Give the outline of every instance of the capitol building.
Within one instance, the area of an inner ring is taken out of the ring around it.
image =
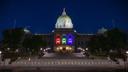
[[[85,34],[77,33],[77,32],[73,27],[72,19],[68,16],[65,10],[64,8],[62,13],[58,18],[55,25],[55,28],[51,33],[47,34],[35,34],[32,36],[41,36],[43,41],[47,42],[47,45],[49,46],[46,46],[51,48],[53,52],[57,52],[70,53],[77,52],[78,48],[85,48],[83,49],[87,48],[87,45],[90,40],[94,35],[95,37],[95,34]]]

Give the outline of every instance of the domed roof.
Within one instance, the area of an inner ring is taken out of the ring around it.
[[[66,13],[65,9],[63,9],[62,15],[58,17],[55,27],[56,28],[73,28],[72,20],[71,19]]]
[[[106,28],[102,27],[103,28],[99,29],[97,33],[100,34],[102,34],[108,30]]]

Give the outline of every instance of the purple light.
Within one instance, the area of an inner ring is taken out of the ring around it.
[[[70,37],[68,40],[68,44],[71,45],[72,45],[72,39]]]
[[[74,35],[70,34],[68,36],[68,45],[72,45],[73,43],[73,36]]]

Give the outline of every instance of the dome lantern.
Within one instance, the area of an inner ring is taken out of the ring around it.
[[[62,14],[62,16],[67,15],[64,7]]]

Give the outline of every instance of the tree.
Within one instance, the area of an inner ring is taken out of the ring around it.
[[[126,38],[126,34],[120,30],[116,28],[114,29],[113,29],[107,32],[107,39],[109,40],[110,48],[111,49],[120,51],[120,49],[124,49],[126,45],[127,39]]]
[[[107,42],[108,44],[107,38],[103,35],[97,35],[91,39],[88,45],[90,48],[91,53],[94,54],[103,54],[104,53],[105,55],[108,50],[107,47],[108,47]]]
[[[22,46],[23,41],[24,39],[25,33],[23,29],[24,28],[15,28],[17,29],[13,29],[5,30],[3,33],[3,39],[4,37],[3,42],[3,48],[11,48],[12,52],[13,51],[18,48],[21,48]]]
[[[121,49],[124,49],[127,44],[125,43],[127,43],[126,34],[118,29],[116,28],[108,31],[107,31],[103,34],[97,35],[93,37],[92,38],[89,43],[88,46],[89,46],[92,53],[97,53],[101,54],[99,53],[104,54],[102,53],[107,54],[108,54],[110,50],[115,50],[119,52],[120,53],[121,53]]]
[[[42,39],[42,36],[40,35],[32,35],[31,37],[27,38],[26,37],[23,43],[24,48],[27,50],[29,47],[29,51],[33,52],[33,49],[35,53],[36,52],[37,53],[42,46],[43,48],[46,47],[47,44],[45,40],[44,42]]]

